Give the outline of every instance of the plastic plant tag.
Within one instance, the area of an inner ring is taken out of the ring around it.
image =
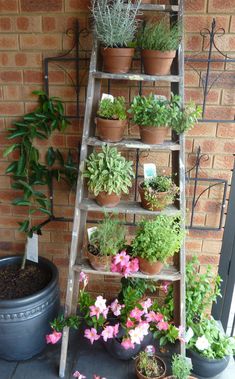
[[[90,227],[92,228],[88,228],[87,230],[88,238],[89,243],[90,241],[90,240],[92,233],[94,233],[96,231],[97,227]]]
[[[151,179],[157,176],[156,165],[152,163],[147,163],[143,165],[144,167],[144,177],[145,181],[147,179]]]
[[[38,235],[34,233],[31,239],[29,236],[27,239],[26,253],[28,261],[29,260],[38,263]]]
[[[186,332],[185,336],[185,340],[187,344],[194,335],[194,333],[191,327],[190,326]]]
[[[166,101],[167,99],[167,97],[162,95],[156,95],[155,93],[154,98],[155,100]]]
[[[101,101],[105,99],[110,99],[113,103],[114,99],[114,96],[112,95],[103,93],[101,99]]]

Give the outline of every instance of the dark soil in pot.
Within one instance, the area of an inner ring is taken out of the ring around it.
[[[118,142],[122,140],[123,138],[126,122],[125,120],[113,120],[105,119],[98,117],[97,117],[96,121],[98,134],[99,138],[104,141],[109,142]]]
[[[160,379],[165,378],[166,371],[166,367],[165,363],[161,358],[156,355],[155,356],[155,357],[157,360],[159,367],[161,367],[161,372],[159,376],[154,376],[148,377],[144,375],[143,375],[141,371],[139,371],[138,366],[139,362],[139,358],[136,359],[135,364],[136,374],[138,379]]]
[[[110,268],[112,260],[112,256],[108,256],[100,255],[100,253],[93,245],[89,244],[88,245],[88,250],[87,255],[91,266],[96,270],[106,271],[110,271]]]
[[[229,362],[230,357],[228,356],[227,356],[222,359],[208,359],[202,356],[196,352],[192,350],[188,350],[187,349],[186,354],[192,360],[193,372],[197,375],[208,378],[213,377],[217,375],[223,371],[227,366]]]

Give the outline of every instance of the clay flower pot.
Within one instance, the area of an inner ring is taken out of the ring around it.
[[[101,53],[103,58],[103,70],[104,72],[115,73],[127,73],[129,70],[131,66],[132,60],[132,58],[134,54],[134,48],[106,48],[102,47],[101,49]]]
[[[151,262],[143,258],[139,257],[138,256],[139,264],[139,268],[141,272],[147,275],[154,275],[159,274],[164,265],[160,262],[159,261],[153,262]]]
[[[125,120],[111,120],[98,117],[96,119],[97,130],[98,132],[98,137],[102,140],[108,142],[118,142],[122,140],[123,138],[126,122]]]
[[[168,131],[169,128],[165,127],[144,126],[139,126],[140,130],[140,134],[141,140],[143,143],[150,144],[162,144],[166,138]]]
[[[143,61],[144,69],[145,73],[151,75],[168,75],[174,58],[176,54],[176,51],[168,51],[164,52],[155,50],[142,50],[141,52],[141,56]]]
[[[110,268],[112,260],[112,256],[108,256],[96,255],[93,254],[88,251],[87,254],[88,259],[92,268],[98,271],[110,271]]]
[[[164,209],[169,203],[169,192],[156,192],[158,191],[151,192],[151,196],[153,196],[156,200],[156,204],[152,204],[146,199],[145,194],[148,193],[148,189],[144,189],[141,185],[142,184],[141,182],[138,188],[141,200],[141,206],[145,209],[152,211],[159,211]]]
[[[166,371],[166,367],[165,363],[161,358],[156,355],[155,356],[160,366],[161,364],[162,370],[162,374],[159,376],[155,377],[152,376],[151,378],[144,375],[139,371],[138,366],[139,362],[139,358],[138,357],[135,361],[135,368],[136,374],[138,379],[160,379],[165,377]]]
[[[114,207],[120,202],[121,196],[113,192],[114,193],[108,194],[107,192],[101,191],[96,197],[96,201],[100,206],[104,206],[105,207],[110,208]]]

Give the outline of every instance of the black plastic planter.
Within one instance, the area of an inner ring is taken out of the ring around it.
[[[223,371],[227,366],[229,362],[230,357],[228,356],[227,356],[222,359],[209,359],[205,358],[196,352],[191,350],[187,350],[187,356],[192,359],[193,372],[194,374],[207,378],[213,377],[217,375]]]
[[[46,345],[45,336],[50,330],[49,322],[53,320],[57,315],[60,307],[58,279],[58,271],[55,265],[45,258],[39,258],[39,266],[51,273],[51,279],[48,284],[43,290],[39,291],[33,295],[14,300],[0,300],[0,358],[7,360],[27,360],[43,350]],[[0,259],[0,267],[12,264],[16,264],[21,261],[21,257],[9,257]]]

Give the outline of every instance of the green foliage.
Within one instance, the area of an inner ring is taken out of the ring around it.
[[[174,354],[172,358],[172,373],[176,378],[177,379],[188,379],[189,376],[191,372],[192,366],[187,358],[182,356],[183,355],[175,354]]]
[[[135,256],[139,256],[151,262],[159,261],[164,263],[168,257],[172,256],[179,251],[183,238],[185,234],[183,230],[181,230],[179,217],[163,215],[158,215],[155,219],[151,220],[142,220],[139,225],[135,238],[132,242],[133,254]]]
[[[138,356],[139,358],[138,366],[138,370],[145,376],[149,378],[155,378],[161,376],[163,372],[163,370],[162,366],[160,366],[156,357],[154,356],[149,356],[147,352],[143,351],[141,351]]]
[[[167,51],[172,51],[177,50],[181,39],[182,34],[182,30],[181,25],[176,23],[170,27],[166,22],[165,18],[159,22],[147,22],[139,34],[138,43],[139,47],[143,49],[150,50],[155,50],[164,52]]]
[[[125,159],[116,148],[112,148],[107,145],[102,147],[102,151],[98,152],[94,151],[89,157],[86,161],[86,169],[83,173],[84,177],[88,178],[88,189],[92,192],[97,196],[99,192],[104,191],[110,194],[114,192],[119,195],[123,192],[127,194],[129,192],[128,187],[132,187],[132,183],[131,179],[135,176],[132,167],[132,162]]]
[[[186,105],[182,111],[181,102],[181,96],[171,94],[171,99],[169,100],[150,94],[148,97],[138,95],[134,98],[130,108],[128,112],[132,114],[132,119],[135,124],[142,126],[166,127],[170,127],[178,134],[182,133],[192,128],[197,121],[201,114],[201,107],[196,107],[193,101]]]
[[[126,120],[127,117],[126,112],[125,100],[124,97],[117,97],[112,100],[108,98],[101,100],[99,104],[99,108],[97,112],[98,116],[99,116],[106,119],[117,120]]]
[[[105,215],[105,218],[100,222],[95,231],[91,234],[90,239],[90,243],[98,249],[100,255],[105,256],[109,256],[117,254],[120,249],[122,249],[125,243],[125,226],[120,223],[118,219],[111,218],[109,215]]]
[[[119,0],[114,1],[110,0],[92,0],[91,10],[94,22],[93,28],[96,36],[99,41],[106,47],[125,47],[129,45],[134,39],[138,24],[138,20],[136,18],[138,11],[140,0],[136,1],[136,6],[134,9],[131,1]]]
[[[140,299],[145,295],[146,291],[153,293],[156,291],[156,282],[154,281],[144,279],[140,278],[128,277],[129,278],[122,277],[121,282],[121,290],[118,295],[118,301],[122,303],[125,296],[126,291],[130,288],[135,289],[137,298]]]
[[[52,147],[48,148],[45,158],[45,164],[41,163],[39,150],[35,145],[36,139],[47,140],[54,130],[64,131],[69,123],[64,113],[64,108],[60,99],[53,97],[49,98],[43,91],[34,91],[33,93],[38,96],[39,106],[33,111],[23,116],[22,120],[14,123],[14,127],[10,128],[8,139],[11,140],[17,139],[17,141],[7,148],[4,153],[4,157],[15,151],[19,154],[19,159],[12,161],[6,170],[6,173],[11,175],[13,180],[12,184],[12,188],[20,191],[21,196],[13,200],[13,204],[19,206],[23,206],[28,208],[28,217],[20,223],[19,230],[25,232],[31,237],[34,232],[40,232],[41,225],[31,226],[31,217],[37,211],[49,216],[51,214],[50,209],[50,202],[47,195],[42,190],[38,190],[37,186],[40,185],[50,186],[54,177],[58,181],[64,178],[72,187],[76,182],[77,170],[70,151],[65,161],[59,150]]]

